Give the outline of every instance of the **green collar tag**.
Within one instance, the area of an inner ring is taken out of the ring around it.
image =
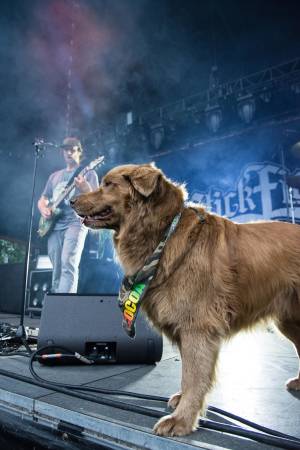
[[[121,307],[123,315],[123,327],[131,338],[135,336],[135,329],[134,324],[137,317],[141,299],[145,290],[146,284],[144,283],[137,283],[132,286],[131,290],[127,291],[124,297],[124,301],[118,305]]]

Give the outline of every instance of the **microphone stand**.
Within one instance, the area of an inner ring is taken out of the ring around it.
[[[28,226],[28,237],[25,254],[24,276],[23,279],[23,294],[21,306],[21,311],[20,322],[16,332],[16,336],[23,344],[28,352],[31,353],[31,350],[27,342],[28,337],[24,325],[24,320],[26,305],[26,301],[28,293],[28,283],[30,260],[31,253],[32,235],[32,228],[35,208],[34,201],[36,182],[36,176],[38,161],[42,151],[46,145],[51,145],[56,147],[55,144],[45,142],[41,139],[35,139],[37,140],[33,143],[34,147],[34,153],[35,157],[32,178],[32,189],[31,193],[30,214]]]

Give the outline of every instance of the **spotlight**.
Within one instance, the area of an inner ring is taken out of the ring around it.
[[[271,100],[272,96],[271,91],[264,89],[262,93],[260,95],[261,100],[265,103],[269,103]]]
[[[291,87],[291,89],[295,94],[299,94],[300,92],[300,83],[298,82],[294,83],[293,83]]]
[[[247,124],[249,124],[252,120],[254,115],[255,109],[255,101],[252,94],[245,94],[247,95],[240,96],[238,99],[238,106],[237,104],[238,113],[241,119]]]
[[[151,127],[150,136],[150,140],[153,147],[157,150],[161,147],[164,139],[165,135],[164,127],[160,124],[159,124]]]
[[[35,291],[35,292],[39,290],[39,285],[40,284],[36,283],[33,285],[33,291]]]
[[[39,302],[38,298],[34,298],[32,301],[32,305],[35,307],[37,307],[39,303]]]
[[[216,133],[218,130],[221,124],[222,118],[222,111],[219,105],[217,104],[213,106],[207,106],[205,110],[206,120],[206,122],[207,126],[212,133]]]
[[[291,152],[295,158],[296,157],[299,158],[300,156],[300,141],[296,142],[291,148]]]
[[[130,111],[126,113],[126,122],[127,126],[129,126],[133,124],[133,113],[134,112]]]
[[[105,136],[104,143],[105,152],[108,159],[111,163],[115,163],[118,153],[118,146],[117,139],[114,132],[110,131],[112,132],[107,133],[107,136]]]

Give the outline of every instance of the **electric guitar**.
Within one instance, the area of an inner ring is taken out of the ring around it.
[[[75,185],[75,180],[73,180],[71,184],[65,187],[65,188],[58,197],[55,201],[50,200],[48,206],[51,210],[52,214],[50,218],[45,218],[41,216],[39,221],[38,236],[42,237],[46,236],[52,229],[56,221],[59,217],[63,211],[58,207],[62,202],[70,193],[74,189]],[[88,171],[92,170],[98,166],[98,165],[102,164],[104,160],[104,156],[101,156],[96,159],[90,162],[78,175],[84,176]]]

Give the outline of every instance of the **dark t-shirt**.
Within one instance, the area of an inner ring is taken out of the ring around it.
[[[63,190],[67,184],[69,180],[73,175],[76,169],[73,171],[67,171],[66,169],[62,169],[51,174],[47,182],[42,195],[52,201],[52,202],[56,200]],[[79,195],[80,193],[79,189],[75,187],[65,199],[61,203],[58,207],[62,210],[62,214],[57,218],[53,230],[59,230],[66,229],[71,223],[81,225],[80,221],[78,217],[70,206],[69,200],[74,196]],[[86,173],[84,177],[94,191],[97,189],[99,184],[97,175],[94,170],[91,170]]]

